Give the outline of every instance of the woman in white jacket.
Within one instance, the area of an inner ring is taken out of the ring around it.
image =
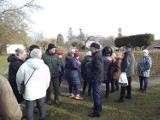
[[[25,90],[23,94],[23,96],[26,101],[27,116],[27,120],[33,120],[34,118],[33,114],[34,108],[34,100],[37,103],[40,114],[40,120],[44,120],[45,118],[45,101],[46,91],[49,86],[50,80],[50,72],[48,66],[45,64],[44,64],[43,60],[41,60],[42,53],[41,50],[37,49],[35,49],[31,51],[30,56],[31,58],[26,61],[19,69],[16,76],[16,79],[18,90],[21,94],[21,85],[24,84],[25,86]]]

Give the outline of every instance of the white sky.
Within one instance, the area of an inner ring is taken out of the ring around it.
[[[57,37],[57,34],[62,33],[62,34],[66,40],[69,27],[72,27],[73,34],[79,35],[79,27],[86,33],[90,35],[101,35],[106,37],[111,36],[117,37],[118,33],[118,28],[122,28],[122,34],[125,35],[141,34],[146,33],[150,33],[155,34],[155,39],[160,39],[160,16],[159,11],[160,13],[160,0],[37,0],[37,3],[41,5],[44,9],[34,13],[31,18],[35,23],[32,30],[34,32],[42,32],[44,36],[49,38],[53,37]]]

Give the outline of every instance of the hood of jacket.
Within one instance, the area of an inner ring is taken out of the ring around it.
[[[75,59],[74,58],[70,56],[66,56],[65,60],[67,61],[71,61]]]
[[[17,55],[12,54],[7,58],[8,63],[9,62],[13,62],[18,60],[22,60],[20,59],[16,56]]]
[[[29,66],[34,69],[37,69],[43,67],[44,63],[45,62],[41,59],[35,58],[31,58],[29,59],[25,62],[28,66]]]
[[[85,61],[89,62],[87,61],[90,61],[92,58],[92,56],[85,55],[87,56],[84,57]]]

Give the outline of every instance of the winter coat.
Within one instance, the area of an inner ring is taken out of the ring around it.
[[[87,56],[89,55],[85,56],[83,60],[82,59],[81,70],[81,74],[84,81],[90,83],[91,81],[91,75],[92,65],[91,61],[92,63],[92,56]]]
[[[81,63],[78,59],[74,58],[78,66],[78,69],[79,75],[81,78]]]
[[[113,80],[118,80],[120,76],[121,72],[121,59],[116,59],[114,62],[112,73]]]
[[[100,52],[101,51],[98,51],[93,54],[92,55],[92,72],[91,76],[92,82],[102,82],[103,81],[104,73],[103,58]]]
[[[134,62],[135,58],[133,53],[130,51],[128,51],[124,53],[124,56],[121,63],[121,72],[126,72],[126,75],[129,77],[133,75],[134,73]]]
[[[16,80],[16,76],[17,72],[20,67],[24,62],[25,61],[23,61],[13,54],[11,54],[8,58],[8,62],[10,62],[9,67],[9,77],[8,75],[9,82],[11,86],[15,96],[18,102],[19,103],[20,103],[24,100],[22,95],[20,94],[19,93],[17,87]]]
[[[150,75],[150,70],[152,65],[152,61],[150,56],[142,56],[139,61],[138,64],[138,72],[139,76],[145,77],[149,77]]]
[[[73,85],[77,85],[80,84],[80,79],[79,70],[78,72],[79,67],[76,61],[73,57],[69,56],[68,56],[65,58],[66,62],[65,66],[66,72],[66,76],[68,83],[69,84]]]
[[[111,74],[111,70],[113,65],[113,60],[111,56],[103,56],[104,68],[104,81],[108,83],[109,82],[111,82],[112,78]]]
[[[59,61],[60,59],[61,69],[61,70],[59,74],[59,77],[63,77],[64,75],[65,65],[62,59],[60,57]]]
[[[31,101],[34,100],[39,99],[46,96],[46,91],[49,86],[50,80],[50,72],[48,66],[45,64],[44,64],[43,60],[36,58],[30,58],[20,67],[17,73],[16,79],[17,85],[19,91],[19,93],[21,89],[21,85],[24,81],[25,87],[25,91],[23,95],[24,99],[27,100]],[[33,74],[32,76],[31,77],[32,72]],[[30,78],[28,81],[29,76]],[[28,82],[26,85],[27,80]],[[35,70],[34,74],[33,72]]]
[[[6,79],[2,76],[0,74],[0,120],[21,120],[22,116],[22,112],[18,103],[14,95],[11,87],[7,79]]]
[[[42,55],[42,59],[43,59],[45,64],[49,67],[50,71],[51,77],[59,77],[59,73],[61,72],[61,63],[60,59],[56,53],[52,54],[51,55],[47,49],[46,52]]]

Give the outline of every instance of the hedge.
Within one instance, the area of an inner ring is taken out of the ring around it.
[[[138,34],[140,35],[135,35],[124,37],[117,37],[115,40],[115,46],[119,48],[123,46],[124,46],[129,43],[134,47],[141,47],[139,48],[145,47],[146,48],[154,43],[154,35],[152,34]]]

